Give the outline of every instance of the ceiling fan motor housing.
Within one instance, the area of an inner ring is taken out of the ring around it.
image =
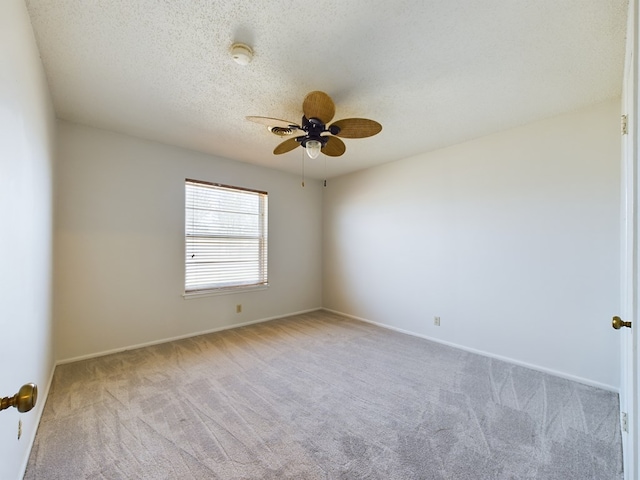
[[[340,132],[340,128],[336,126],[331,126],[328,130],[322,121],[316,118],[307,119],[306,116],[302,116],[301,128],[307,133],[307,135],[298,139],[305,149],[307,141],[315,140],[319,141],[324,148],[328,140],[329,136],[323,136],[320,134],[327,132],[335,135]]]

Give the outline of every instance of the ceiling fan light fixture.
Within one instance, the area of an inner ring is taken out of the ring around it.
[[[246,66],[250,63],[253,57],[253,52],[251,48],[247,45],[240,43],[234,43],[231,47],[231,53],[234,61],[240,65]]]
[[[321,141],[315,140],[308,140],[305,144],[304,146],[308,155],[311,159],[314,159],[318,157],[321,151],[322,145]]]

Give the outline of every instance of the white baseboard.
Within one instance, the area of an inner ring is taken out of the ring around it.
[[[472,353],[495,359],[552,375],[558,377],[619,394],[619,389],[613,386],[605,384],[584,378],[536,365],[484,351],[468,347],[425,335],[376,322],[363,318],[326,308],[322,309],[324,310],[356,320],[364,322],[401,333],[421,338]]]
[[[217,332],[270,321],[291,316],[308,313],[313,311],[322,310],[322,306],[316,308],[270,317],[234,324],[214,328],[203,331],[194,332],[182,335],[142,343],[98,352],[56,361],[56,366],[108,355],[125,351],[137,349],[183,339]]]

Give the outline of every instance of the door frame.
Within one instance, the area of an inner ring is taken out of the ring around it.
[[[621,351],[620,362],[620,411],[623,453],[624,475],[625,480],[638,480],[639,471],[638,462],[638,399],[640,395],[638,377],[640,366],[637,352],[638,304],[639,283],[638,279],[639,267],[639,234],[638,227],[640,223],[639,212],[639,176],[638,142],[640,135],[638,116],[638,79],[640,73],[638,69],[638,0],[630,0],[628,8],[628,16],[624,74],[621,104],[622,114],[626,115],[627,133],[622,135],[621,155],[622,159],[621,180],[622,194],[621,209],[621,316],[626,320],[632,321],[632,329],[623,328],[620,332]],[[622,418],[626,415],[626,421]]]

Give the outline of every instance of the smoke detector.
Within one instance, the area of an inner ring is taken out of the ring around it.
[[[234,43],[231,47],[231,53],[234,61],[240,65],[246,65],[250,63],[253,57],[253,53],[252,49],[248,46],[244,44],[240,43]]]

